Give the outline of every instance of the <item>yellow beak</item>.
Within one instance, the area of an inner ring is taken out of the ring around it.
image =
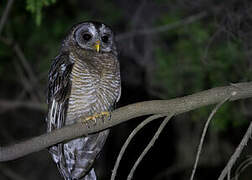
[[[100,50],[100,41],[96,41],[95,45],[94,46],[96,51],[99,52]]]

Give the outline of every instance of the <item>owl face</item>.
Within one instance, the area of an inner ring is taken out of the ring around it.
[[[116,52],[116,49],[114,39],[114,35],[111,29],[106,25],[102,23],[96,22],[83,22],[76,26],[74,31],[73,32],[73,38],[76,42],[79,47],[83,49],[88,50],[99,52]]]

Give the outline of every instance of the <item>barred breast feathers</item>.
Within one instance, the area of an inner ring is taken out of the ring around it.
[[[67,115],[67,123],[73,123],[72,121],[83,115],[91,115],[98,112],[111,110],[110,109],[119,98],[118,97],[120,93],[120,78],[119,65],[116,57],[106,56],[101,59],[99,56],[93,57],[90,60],[82,59],[76,55],[70,54],[70,58],[73,58],[75,63],[74,64],[71,75],[72,87],[71,94],[69,99],[69,103]]]

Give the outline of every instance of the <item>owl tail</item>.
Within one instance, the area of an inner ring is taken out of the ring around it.
[[[81,179],[77,179],[80,180],[98,180],[96,179],[96,175],[94,169],[95,168],[91,169],[89,173],[83,178]],[[65,180],[77,180],[72,178],[66,177],[64,177]]]
[[[82,179],[80,180],[96,180],[96,175],[94,169],[94,168],[90,170],[89,174],[88,174]]]

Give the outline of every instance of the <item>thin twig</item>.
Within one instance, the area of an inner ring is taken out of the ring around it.
[[[2,17],[0,21],[0,37],[1,35],[1,34],[7,19],[11,8],[13,3],[13,0],[8,0],[8,2],[4,11]]]
[[[252,164],[252,157],[250,157],[248,158],[240,164],[236,171],[235,170],[235,175],[232,179],[238,180],[238,179],[240,175],[246,168]]]
[[[46,105],[46,104],[39,103],[30,101],[24,101],[20,100],[20,101],[15,100],[11,101],[12,100],[6,100],[0,99],[0,106],[1,110],[7,111],[5,110],[10,110],[22,107],[27,108],[38,110],[45,112],[47,108]]]
[[[137,167],[143,158],[147,153],[152,146],[153,146],[155,142],[158,138],[163,129],[169,121],[173,115],[174,114],[167,116],[163,121],[159,127],[157,131],[149,143],[143,151],[133,166],[127,178],[127,180],[131,180]]]
[[[28,61],[20,47],[17,43],[15,43],[14,48],[14,50],[19,58],[20,61],[24,68],[27,73],[30,80],[30,84],[32,84],[32,87],[36,87],[37,83],[38,85],[38,80],[31,67],[29,63],[28,62]],[[38,89],[40,88],[37,88],[37,92],[41,101],[42,98],[44,96],[42,95],[43,93],[39,90]]]
[[[23,66],[29,76],[29,77],[33,82],[33,83],[37,82],[37,80],[35,74],[34,74],[32,69],[29,63],[28,62],[28,61],[20,47],[19,44],[15,43],[14,48],[14,50],[19,58],[21,63],[22,63]]]
[[[247,144],[247,143],[251,137],[252,131],[252,122],[250,122],[250,124],[245,134],[240,143],[233,154],[230,158],[224,169],[222,171],[218,179],[219,180],[223,180],[231,169],[236,161],[240,155],[243,149]]]
[[[28,78],[27,78],[22,70],[21,66],[16,62],[14,63],[13,63],[17,73],[18,74],[18,78],[17,78],[19,83],[23,86],[24,90],[28,92],[30,95],[32,101],[38,101],[38,97],[36,95],[33,91],[32,82],[31,84]]]
[[[191,175],[190,180],[193,180],[195,174],[199,159],[202,149],[203,144],[207,130],[211,120],[219,108],[228,100],[229,100],[232,95],[231,93],[231,95],[216,105],[214,109],[213,109],[206,122],[204,127],[200,141],[200,143],[198,147],[197,153],[195,161]]]
[[[185,25],[190,24],[196,21],[206,17],[209,14],[205,11],[198,14],[190,16],[180,21],[174,22],[176,23],[168,24],[164,25],[148,29],[137,30],[125,33],[119,34],[116,38],[116,40],[120,40],[130,38],[137,35],[141,35],[154,34],[163,32],[171,30]]]
[[[141,2],[138,6],[135,12],[134,13],[134,14],[129,22],[130,22],[130,26],[133,27],[138,24],[139,24],[138,21],[139,23],[140,16],[146,4],[146,0],[145,0],[141,1]]]
[[[30,85],[34,90],[36,87],[36,92],[38,96],[39,100],[43,99],[43,93],[40,88],[37,87],[39,83],[39,81],[35,74],[34,73],[26,57],[20,47],[18,43],[9,38],[4,37],[0,37],[0,41],[7,45],[12,47],[14,52],[15,52],[19,60],[28,76],[28,80]]]
[[[112,180],[114,180],[116,176],[119,165],[123,155],[124,155],[124,153],[129,144],[135,135],[146,125],[152,121],[156,119],[165,116],[163,115],[153,115],[149,117],[139,124],[131,133],[125,142],[120,151],[115,164],[112,172],[111,179]]]
[[[32,69],[25,55],[17,42],[16,43],[13,39],[4,37],[0,37],[1,42],[2,42],[7,45],[12,47],[13,49],[20,61],[23,66],[29,77],[33,83],[36,83],[37,81],[35,74],[34,74]]]
[[[213,42],[222,31],[221,27],[220,29],[217,30],[211,37],[207,44],[206,49],[205,47],[203,58],[200,59],[205,63],[206,63],[207,57],[209,52],[210,46],[211,46]]]

